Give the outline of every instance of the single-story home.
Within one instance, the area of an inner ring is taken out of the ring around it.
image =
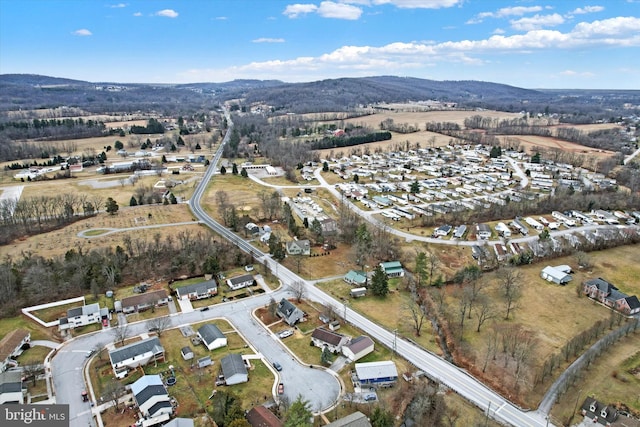
[[[173,414],[173,408],[166,388],[160,376],[161,375],[144,375],[131,385],[131,391],[138,407],[143,416],[151,418],[164,414]]]
[[[232,353],[222,358],[220,362],[222,373],[225,379],[226,385],[233,385],[246,382],[248,381],[248,372],[244,361],[241,355],[236,353]]]
[[[287,242],[285,246],[286,250],[289,255],[307,255],[307,256],[311,254],[310,245],[310,240],[293,240],[288,242]]]
[[[547,266],[541,271],[540,275],[542,279],[558,284],[563,285],[567,283],[572,280],[572,276],[566,273],[562,270],[557,267]]]
[[[192,350],[189,346],[186,346],[181,349],[181,356],[182,356],[184,360],[190,360],[194,358],[194,354]]]
[[[321,348],[327,347],[329,351],[333,353],[337,353],[341,351],[343,345],[345,345],[349,340],[349,338],[341,334],[322,328],[316,328],[313,332],[311,337],[311,341],[314,346]]]
[[[0,372],[4,372],[11,366],[17,366],[17,363],[14,359],[18,357],[22,352],[30,346],[30,332],[23,329],[17,329],[9,332],[0,340]]]
[[[162,289],[145,293],[124,298],[121,300],[122,312],[126,314],[147,310],[155,306],[160,306],[168,304],[169,300],[169,297],[166,290]]]
[[[451,231],[453,226],[449,225],[442,225],[434,230],[434,235],[437,236],[444,237],[448,235]]]
[[[325,427],[371,427],[372,425],[366,415],[358,411],[339,419],[324,426]]]
[[[109,357],[115,376],[119,378],[125,377],[129,370],[135,369],[139,366],[143,366],[151,362],[165,361],[165,351],[160,342],[158,337],[152,337],[147,339],[135,342],[113,350],[109,351]]]
[[[217,284],[216,280],[209,280],[189,285],[178,288],[176,290],[177,297],[182,299],[197,300],[211,297],[217,295],[218,291]]]
[[[355,370],[357,381],[360,386],[373,386],[388,387],[393,386],[397,382],[398,376],[397,370],[394,361],[376,361],[378,362],[355,363]]]
[[[244,275],[238,276],[231,278],[227,279],[227,284],[231,290],[237,290],[243,288],[248,287],[253,285],[255,281],[254,276],[250,274],[246,274]]]
[[[370,353],[374,352],[374,342],[370,337],[366,336],[360,336],[354,339],[353,339],[346,345],[342,345],[342,354],[351,361],[356,361],[360,359]]]
[[[486,240],[487,239],[491,237],[491,229],[487,224],[481,223],[476,225],[476,235],[478,239]]]
[[[399,261],[392,261],[390,262],[383,262],[379,264],[385,273],[389,278],[394,277],[404,277],[404,269]]]
[[[212,350],[223,347],[227,345],[227,338],[217,326],[213,324],[206,324],[198,329],[197,334],[201,339],[204,345],[210,350]]]
[[[93,303],[95,304],[84,305],[80,307],[75,307],[67,310],[67,316],[59,319],[59,330],[66,330],[95,323],[100,323],[103,318],[109,318],[109,311],[107,307],[100,308],[99,303]]]
[[[12,403],[24,404],[24,396],[22,388],[22,373],[19,371],[7,371],[5,372],[0,372],[0,405]]]
[[[361,271],[350,270],[342,279],[347,283],[358,287],[365,286],[367,282],[367,277],[365,272]]]
[[[283,422],[272,412],[267,408],[261,405],[255,406],[246,414],[246,419],[252,427],[283,427]]]
[[[292,326],[304,318],[304,312],[298,308],[292,303],[286,299],[282,298],[278,305],[276,310],[276,314],[284,320],[284,322],[291,326]]]

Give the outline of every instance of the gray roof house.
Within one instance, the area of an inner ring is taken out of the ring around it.
[[[16,329],[7,333],[0,341],[0,373],[8,369],[10,365],[17,366],[17,362],[13,359],[19,356],[23,352],[25,348],[29,348],[30,336],[30,332],[24,329]]]
[[[173,408],[166,388],[159,375],[144,375],[131,385],[131,390],[137,405],[143,416],[152,418],[164,414],[172,414]]]
[[[218,292],[216,280],[210,280],[181,287],[176,289],[176,293],[178,297],[182,299],[197,300],[211,297],[217,295]]]
[[[354,339],[353,339],[346,345],[342,346],[342,354],[346,357],[351,361],[356,361],[360,359],[370,353],[374,351],[374,342],[370,337],[366,336],[360,336]]]
[[[547,266],[541,271],[540,275],[542,279],[558,284],[563,285],[567,283],[572,280],[572,276],[568,274],[564,271],[557,267]]]
[[[206,324],[198,329],[197,334],[202,340],[203,344],[210,350],[213,350],[227,345],[227,338],[217,326],[212,324]]]
[[[337,420],[329,424],[325,425],[325,427],[371,427],[372,425],[367,417],[362,412],[357,411],[353,413]]]
[[[304,312],[296,307],[296,306],[286,299],[284,297],[279,303],[275,313],[284,320],[288,325],[292,326],[299,321],[304,317]]]
[[[349,338],[341,334],[322,328],[316,328],[313,332],[311,337],[311,341],[314,346],[321,348],[327,347],[332,353],[337,353],[341,351],[343,345],[345,345],[349,340]]]
[[[310,247],[310,240],[293,240],[288,242],[287,242],[285,246],[286,250],[289,255],[310,255],[311,252]]]
[[[591,397],[587,397],[583,403],[581,410],[582,415],[591,420],[594,424],[596,423],[603,426],[610,426],[617,419],[618,415],[616,408],[599,402]]]
[[[11,403],[15,403],[24,404],[24,395],[22,391],[22,373],[19,371],[7,371],[0,373],[0,405]]]
[[[226,385],[233,385],[246,382],[248,381],[248,372],[244,362],[240,354],[233,353],[222,358],[220,362],[222,373],[225,379]]]
[[[139,366],[143,366],[153,361],[163,361],[165,357],[164,349],[157,337],[154,337],[136,342],[110,351],[109,356],[113,370],[117,378],[124,378],[130,369],[134,369]]]
[[[252,286],[255,280],[252,274],[246,274],[244,275],[238,276],[228,279],[227,280],[227,284],[232,290],[236,290],[250,286]]]
[[[98,303],[93,303],[95,304],[84,305],[80,307],[75,307],[67,310],[67,316],[59,319],[59,329],[64,330],[71,329],[95,323],[99,323],[103,317],[108,317],[109,315],[108,308],[104,307],[101,309]]]

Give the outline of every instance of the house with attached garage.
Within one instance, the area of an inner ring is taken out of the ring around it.
[[[589,419],[592,423],[601,425],[602,426],[612,426],[618,417],[618,413],[615,407],[603,404],[588,396],[583,403],[581,410],[582,415]]]
[[[222,374],[224,377],[226,385],[233,385],[248,382],[248,371],[245,362],[240,354],[234,353],[222,358],[220,362]]]
[[[216,280],[208,280],[202,282],[189,285],[181,287],[176,289],[176,295],[181,299],[197,300],[212,297],[218,294],[218,289]]]
[[[165,360],[165,351],[157,337],[153,337],[126,345],[122,347],[109,351],[109,358],[116,378],[123,378],[128,374],[129,370],[132,370],[140,366],[144,366],[152,362],[160,362]]]
[[[289,255],[307,255],[307,256],[311,254],[310,244],[310,240],[293,240],[286,243],[286,250]]]
[[[404,269],[399,261],[392,261],[390,262],[384,262],[380,263],[380,266],[384,272],[389,278],[396,277],[404,277]]]
[[[157,417],[163,414],[171,415],[173,412],[173,407],[166,388],[160,376],[161,375],[144,375],[131,385],[131,389],[133,396],[140,411],[144,417],[149,418]]]
[[[19,365],[18,364],[15,359],[22,354],[24,350],[30,348],[30,332],[23,329],[18,329],[8,332],[0,341],[0,372],[4,372],[10,367]]]
[[[223,347],[227,345],[227,338],[217,326],[212,324],[206,324],[198,329],[197,334],[200,338],[209,351]]]
[[[236,290],[251,286],[255,283],[254,275],[249,274],[238,276],[231,278],[227,279],[227,284],[231,290]]]
[[[583,281],[583,290],[585,294],[609,307],[619,311],[627,315],[632,315],[640,313],[640,300],[635,296],[629,296],[624,293],[619,291],[617,287],[604,279],[599,278]]]
[[[349,342],[349,338],[341,334],[322,328],[316,328],[313,332],[311,337],[311,341],[314,346],[321,348],[327,347],[329,351],[335,354],[341,351],[343,345]]]
[[[67,330],[95,323],[100,323],[102,319],[107,319],[109,316],[109,312],[107,307],[100,308],[99,303],[93,303],[95,304],[84,305],[80,307],[75,307],[67,310],[67,316],[59,319],[59,330]]]
[[[284,322],[291,326],[295,325],[297,322],[302,320],[304,316],[304,312],[298,308],[292,303],[283,297],[279,303],[276,310],[276,314],[283,319]]]
[[[342,354],[351,361],[356,361],[360,359],[370,353],[374,351],[374,341],[370,337],[366,336],[360,336],[353,339],[346,345],[342,345]]]
[[[145,293],[124,298],[121,301],[122,312],[126,314],[143,311],[155,307],[167,305],[169,301],[169,297],[166,290],[162,289]]]

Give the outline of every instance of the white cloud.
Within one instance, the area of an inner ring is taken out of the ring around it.
[[[506,31],[500,28],[496,28],[493,32],[493,34],[498,34],[498,35],[506,33],[504,32]]]
[[[139,17],[143,15],[141,12],[136,12],[132,14],[134,15],[132,16]]]
[[[591,72],[585,71],[579,72],[572,70],[567,70],[560,72],[559,75],[565,77],[583,77],[590,78],[595,76],[595,74]]]
[[[337,3],[330,1],[322,1],[316,12],[321,16],[325,18],[330,18],[351,20],[355,20],[359,19],[362,13],[362,9],[355,6],[350,5],[341,3]]]
[[[469,24],[481,23],[486,18],[504,18],[514,16],[521,16],[530,13],[538,12],[544,9],[540,6],[518,6],[514,7],[507,7],[499,9],[494,12],[484,12],[480,13],[475,17],[466,22]]]
[[[577,8],[571,12],[569,12],[569,15],[575,15],[593,13],[599,12],[604,10],[604,6],[586,6],[583,8]]]
[[[313,4],[294,4],[292,5],[287,5],[283,13],[286,16],[290,18],[296,18],[301,15],[306,15],[306,14],[315,12],[319,8]]]
[[[160,16],[165,17],[174,18],[178,17],[179,14],[175,11],[171,9],[163,9],[165,10],[161,10],[155,13],[156,16]]]
[[[75,31],[71,34],[78,36],[91,36],[92,34],[92,32],[90,30],[86,29],[80,29]]]
[[[532,17],[527,17],[521,18],[517,20],[511,20],[510,23],[513,29],[520,31],[531,31],[540,29],[544,27],[551,27],[559,25],[564,23],[564,19],[560,14],[555,13],[550,15],[536,15]]]
[[[117,3],[119,4],[114,4],[108,6],[111,8],[123,8],[127,7],[127,4],[123,3]]]
[[[254,43],[283,43],[286,41],[282,38],[258,38],[251,41]]]
[[[219,16],[214,18],[215,20],[219,20],[223,21],[228,20],[228,17],[224,16]]]
[[[373,0],[373,3],[377,5],[386,4],[391,4],[399,8],[414,9],[422,8],[425,9],[432,9],[447,8],[455,6],[463,3],[463,0]]]

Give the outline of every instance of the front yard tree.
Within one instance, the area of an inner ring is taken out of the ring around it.
[[[112,402],[115,412],[119,412],[119,400],[121,396],[125,393],[125,388],[120,382],[113,378],[112,377],[105,385],[102,391],[101,396],[106,400]]]
[[[109,197],[107,200],[105,206],[107,214],[108,212],[110,215],[114,215],[118,212],[119,208],[119,207],[117,203],[113,198]]]
[[[167,330],[171,323],[169,316],[161,316],[148,320],[147,323],[148,330],[153,330],[157,333],[158,337],[161,337],[162,333]]]
[[[329,166],[327,161],[323,162],[323,164],[322,171],[324,172],[328,172],[329,170]]]
[[[299,394],[295,401],[291,405],[288,410],[285,417],[284,427],[312,427],[312,414],[309,402],[303,399]]]
[[[371,288],[374,295],[384,297],[388,294],[389,290],[388,285],[388,277],[379,264],[375,269],[371,281]]]
[[[417,180],[412,182],[410,188],[410,192],[413,194],[419,193],[420,191],[420,185],[418,181]]]
[[[370,417],[370,420],[372,427],[393,427],[394,423],[394,418],[391,412],[381,408],[380,406],[376,406],[373,411]]]
[[[325,347],[324,345],[321,355],[321,363],[328,366],[329,365],[331,364],[331,353],[326,345]]]
[[[225,175],[227,171],[225,167],[223,166],[221,166],[220,170],[220,174],[223,175]]]
[[[294,294],[297,302],[300,303],[303,299],[305,296],[306,292],[306,288],[304,282],[300,281],[295,281],[292,285],[291,287]]]
[[[129,334],[128,324],[121,325],[123,324],[118,324],[118,325],[112,328],[112,333],[115,341],[120,343],[120,345],[124,345],[124,341],[125,341]]]

